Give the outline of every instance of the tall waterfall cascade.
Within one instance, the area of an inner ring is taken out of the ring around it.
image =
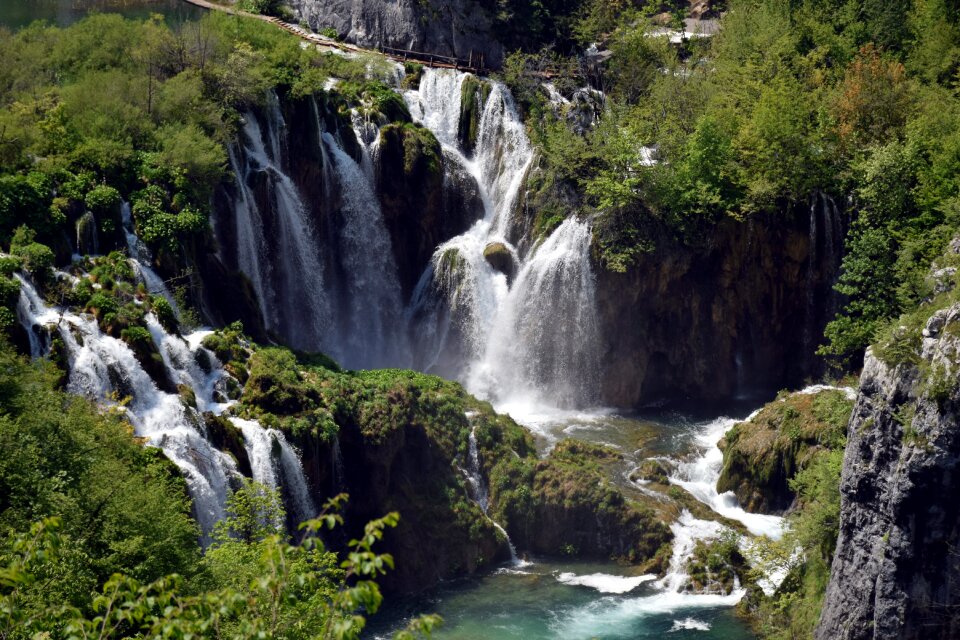
[[[499,83],[493,83],[481,110],[475,148],[469,156],[459,148],[456,135],[460,128],[462,87],[466,74],[430,69],[425,71],[419,91],[408,91],[404,96],[415,119],[432,130],[450,157],[460,159],[480,187],[485,210],[484,216],[465,233],[439,246],[416,291],[410,307],[424,316],[428,337],[451,335],[446,323],[454,323],[467,344],[468,361],[458,375],[473,393],[502,403],[523,400],[570,407],[595,403],[599,372],[599,331],[595,300],[595,285],[589,254],[591,235],[589,224],[571,216],[525,256],[520,256],[507,235],[519,195],[534,154],[509,91]],[[493,244],[502,245],[519,264],[518,274],[512,283],[490,264],[483,253]],[[429,354],[444,348],[443,343],[430,345],[421,352]]]
[[[237,178],[233,237],[237,266],[249,277],[260,303],[267,327],[297,349],[326,352],[348,368],[409,367],[461,380],[475,394],[499,402],[523,400],[567,407],[588,406],[598,401],[599,347],[594,278],[590,265],[590,223],[572,218],[523,253],[510,242],[511,228],[534,153],[508,89],[488,79],[477,93],[476,140],[466,149],[460,139],[463,93],[469,73],[425,68],[418,89],[402,92],[413,120],[431,131],[441,145],[445,175],[469,176],[475,183],[484,214],[465,232],[440,243],[407,300],[402,293],[397,264],[378,195],[379,129],[377,123],[353,110],[349,115],[350,126],[328,132],[316,99],[312,104],[319,146],[321,202],[308,202],[291,177],[293,160],[286,158],[285,123],[276,96],[271,95],[266,110],[245,115],[242,139],[230,152],[230,161]],[[513,280],[484,256],[494,244],[515,265]]]

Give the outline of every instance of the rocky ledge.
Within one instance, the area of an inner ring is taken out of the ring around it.
[[[960,305],[956,301],[932,314],[927,308],[927,321],[904,322],[867,354],[860,389],[848,428],[848,442],[842,471],[840,532],[820,621],[815,637],[820,640],[960,638],[960,502],[956,497],[960,489],[960,399],[957,387],[958,358],[960,354]]]

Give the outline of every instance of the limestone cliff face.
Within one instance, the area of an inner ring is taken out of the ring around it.
[[[926,325],[917,355],[894,367],[868,351],[860,384],[860,390],[848,428],[848,441],[842,474],[840,534],[816,639],[820,640],[960,638],[960,467],[960,400],[957,393],[957,365],[960,352],[960,304],[935,312]]]
[[[499,68],[503,59],[503,47],[493,33],[493,19],[490,11],[476,0],[292,0],[291,4],[298,18],[305,21],[314,29],[332,28],[346,40],[368,48],[384,46],[466,59],[482,55],[487,68]]]
[[[812,213],[800,208],[742,222],[726,220],[711,230],[708,238],[697,246],[689,246],[669,237],[657,239],[655,251],[642,257],[627,273],[612,273],[597,265],[597,299],[604,341],[602,395],[607,405],[634,407],[664,399],[694,398],[711,401],[798,386],[820,366],[813,354],[822,339],[823,328],[832,315],[837,302],[832,287],[841,258],[844,221],[836,207],[815,201]]]

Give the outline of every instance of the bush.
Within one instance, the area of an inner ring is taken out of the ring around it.
[[[88,210],[98,216],[114,213],[121,203],[121,197],[119,192],[113,187],[106,185],[99,185],[88,191],[84,198],[84,202]]]
[[[20,258],[21,258],[23,267],[34,279],[39,284],[43,284],[49,281],[52,277],[52,268],[54,265],[54,253],[48,246],[39,243],[34,242],[21,246],[19,246],[12,252]]]

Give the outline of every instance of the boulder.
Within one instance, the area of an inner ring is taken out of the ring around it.
[[[499,242],[495,242],[487,245],[484,249],[483,256],[490,266],[497,271],[506,275],[509,282],[512,281],[516,271],[516,264],[512,251],[503,243]]]

